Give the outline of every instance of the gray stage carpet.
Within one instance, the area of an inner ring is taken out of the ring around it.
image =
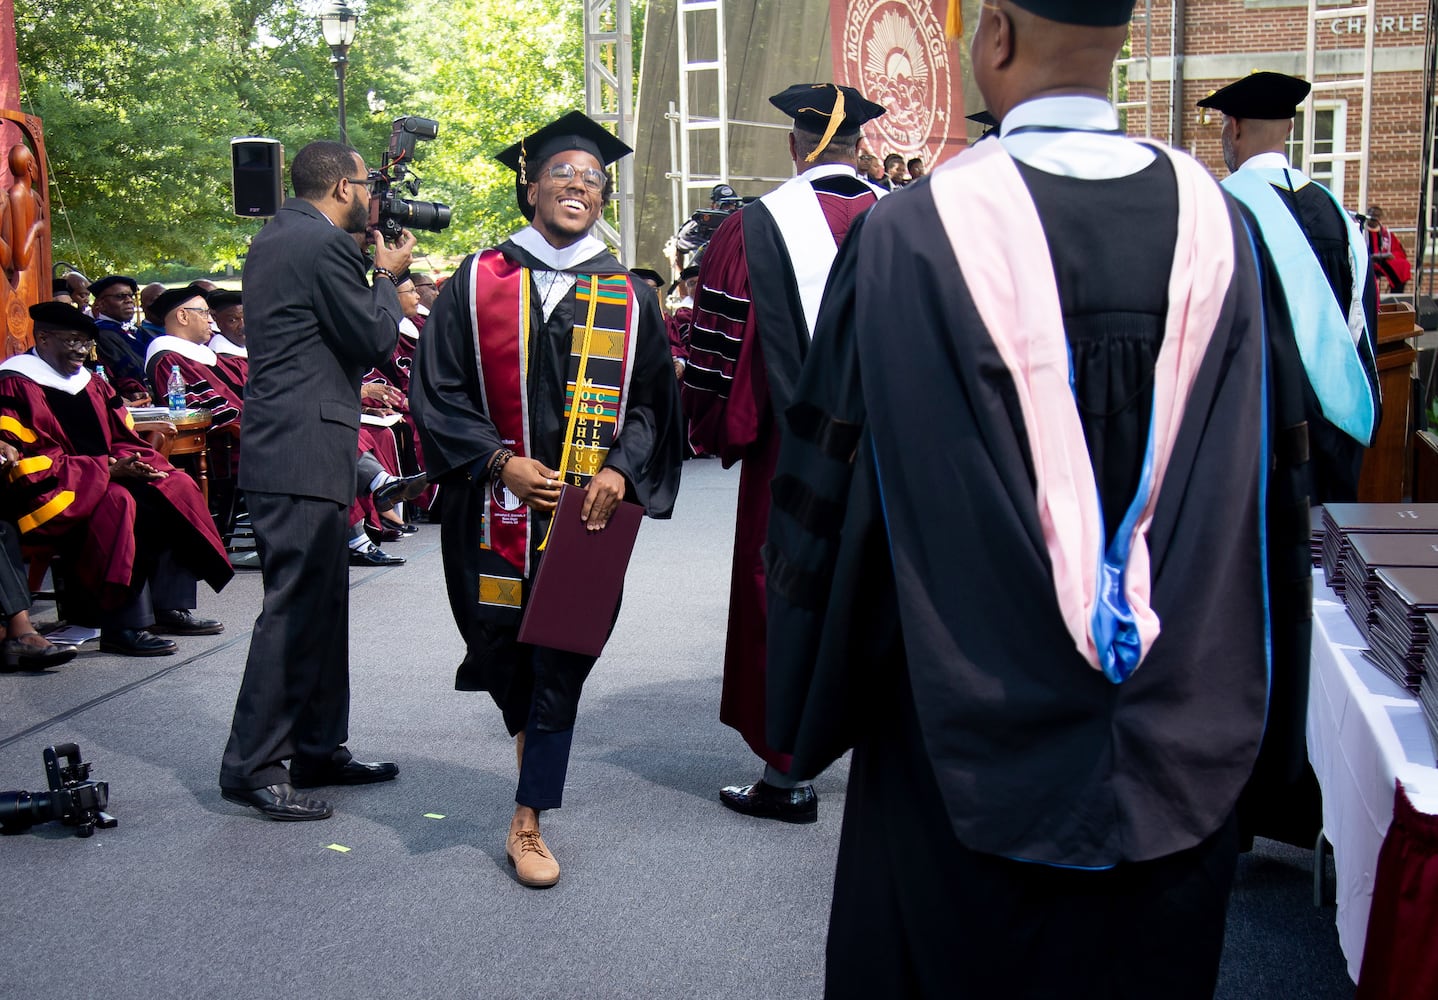
[[[119,826],[82,841],[56,823],[0,840],[0,998],[450,998],[778,998],[820,997],[825,930],[847,769],[843,762],[818,781],[822,815],[814,826],[795,827],[733,815],[716,802],[720,785],[757,778],[759,767],[737,735],[716,721],[737,474],[696,460],[687,464],[676,517],[643,527],[616,633],[585,690],[564,809],[546,815],[543,832],[565,871],[556,888],[534,892],[515,883],[503,852],[514,787],[514,750],[487,695],[456,693],[451,680],[462,649],[445,600],[436,526],[388,549],[409,559],[402,568],[353,570],[351,595],[352,747],[359,757],[396,759],[402,775],[392,784],[330,791],[336,818],[318,823],[276,824],[221,799],[215,780],[261,589],[258,573],[242,573],[222,595],[203,594],[200,612],[226,620],[223,636],[182,640],[178,657],[123,659],[90,651],[51,674],[0,674],[0,789],[43,790],[42,748],[74,740],[109,787]],[[1240,864],[1219,996],[1227,998],[1351,998],[1329,908],[1311,906],[1310,854],[1263,842]]]

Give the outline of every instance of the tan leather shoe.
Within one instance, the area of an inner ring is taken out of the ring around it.
[[[560,868],[537,830],[519,830],[510,832],[507,842],[507,853],[510,864],[515,867],[518,880],[527,887],[544,888],[554,885],[560,877]]]

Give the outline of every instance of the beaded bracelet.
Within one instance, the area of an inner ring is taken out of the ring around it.
[[[372,273],[375,278],[382,277],[386,278],[393,284],[397,286],[398,282],[397,277],[395,273],[386,268],[380,266],[376,266],[372,268]]]
[[[488,477],[491,482],[498,482],[503,468],[513,456],[513,451],[506,449],[500,449],[491,460],[487,469]]]

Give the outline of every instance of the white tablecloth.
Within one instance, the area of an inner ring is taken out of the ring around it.
[[[1378,854],[1392,818],[1395,780],[1401,780],[1414,807],[1426,813],[1438,813],[1438,774],[1434,751],[1417,701],[1365,657],[1366,644],[1338,597],[1324,585],[1322,571],[1315,571],[1312,670],[1307,723],[1308,752],[1323,793],[1323,820],[1326,836],[1333,846],[1337,877],[1337,929],[1350,974],[1356,982],[1361,964]]]

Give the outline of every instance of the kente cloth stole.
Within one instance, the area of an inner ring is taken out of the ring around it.
[[[583,488],[601,467],[623,424],[636,343],[638,312],[625,274],[611,275],[577,275],[575,321],[568,367],[560,473],[564,481]],[[476,255],[471,269],[472,317],[483,407],[504,443],[516,456],[533,457],[527,385],[532,314],[530,272],[495,249]],[[529,509],[499,481],[487,483],[482,511],[481,548],[494,551],[519,573],[515,578],[480,576],[479,603],[515,608],[521,607],[521,581],[531,573],[533,521]]]
[[[1360,358],[1358,343],[1368,335],[1362,305],[1362,284],[1367,268],[1366,249],[1356,228],[1341,205],[1334,201],[1346,222],[1355,294],[1346,309],[1335,301],[1331,287],[1304,233],[1274,185],[1288,186],[1295,179],[1307,181],[1298,170],[1238,169],[1221,183],[1253,212],[1280,279],[1304,369],[1325,418],[1365,447],[1371,444],[1376,427],[1376,405],[1373,390]]]
[[[1235,268],[1234,241],[1227,206],[1214,180],[1192,159],[1155,145],[1173,164],[1179,195],[1178,239],[1168,287],[1170,306],[1154,377],[1154,402],[1140,485],[1113,540],[1106,539],[1098,490],[1071,385],[1071,366],[1056,277],[1042,265],[1052,260],[1038,211],[1016,165],[1000,142],[982,143],[932,171],[931,189],[941,221],[978,312],[1014,383],[1035,475],[1036,502],[1060,613],[1079,653],[1112,682],[1121,683],[1137,668],[1159,634],[1161,622],[1149,602],[1152,584],[1146,537],[1195,379],[1213,336]],[[1009,232],[1012,237],[997,244],[971,238],[974,232]]]

